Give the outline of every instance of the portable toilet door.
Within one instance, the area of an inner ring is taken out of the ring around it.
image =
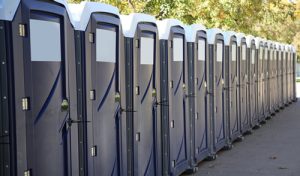
[[[286,60],[287,54],[285,44],[282,44],[282,54],[283,52],[282,63],[283,67],[282,69],[283,71],[282,76],[283,82],[282,80],[283,84],[283,95],[282,93],[283,99],[283,105],[286,106],[287,101],[286,97],[287,97],[286,91],[287,93],[287,79],[286,72],[287,74],[286,69]]]
[[[81,81],[77,84],[78,96],[78,110],[82,123],[80,123],[79,135],[81,143],[79,152],[80,156],[79,165],[80,163],[80,170],[82,175],[97,175],[101,174],[106,175],[122,175],[121,158],[122,150],[122,136],[125,132],[124,121],[121,117],[120,87],[119,83],[120,71],[119,72],[120,53],[123,46],[121,40],[122,36],[121,25],[118,9],[112,6],[106,4],[91,2],[83,2],[80,4],[69,4],[70,10],[74,19],[75,26],[76,52],[76,69],[77,79]]]
[[[1,60],[0,73],[0,98],[1,96],[0,105],[0,168],[0,176],[13,176],[17,175],[17,171],[16,166],[17,162],[15,158],[16,158],[16,153],[15,126],[15,122],[16,116],[14,116],[14,111],[16,110],[13,103],[14,90],[13,85],[13,72],[12,65],[13,67],[12,38],[12,24],[16,12],[20,2],[19,0],[14,0],[10,1],[2,1],[0,9],[0,56]]]
[[[248,95],[247,93],[248,99],[248,115],[250,119],[252,129],[258,126],[259,122],[259,120],[257,114],[257,109],[256,111],[257,105],[257,62],[256,45],[255,40],[253,36],[247,36],[246,39],[248,51],[249,58],[248,61]]]
[[[248,132],[250,129],[250,123],[247,112],[247,90],[248,92],[247,85],[248,76],[247,59],[247,46],[246,39],[244,35],[245,34],[237,34],[237,40],[239,48],[238,61],[238,102],[237,100],[239,115],[240,123],[241,129],[240,129],[242,134]]]
[[[292,102],[292,50],[291,45],[288,45],[289,52],[288,63],[288,78],[289,82],[288,87],[289,85],[288,90],[288,101],[290,105]]]
[[[214,159],[216,154],[220,149],[226,146],[227,142],[226,133],[226,119],[224,109],[223,107],[225,99],[225,92],[224,90],[225,82],[224,78],[225,74],[224,49],[224,39],[221,29],[214,28],[207,30],[208,38],[208,42],[209,66],[209,76],[208,91],[211,96],[210,108],[211,122],[211,131],[212,137],[211,142],[211,155]]]
[[[69,17],[68,8],[65,1],[61,0],[51,1],[41,1],[25,0],[21,1],[11,26],[12,32],[12,52],[14,55],[12,59],[14,64],[12,67],[14,76],[14,86],[12,90],[14,95],[13,105],[15,108],[14,114],[17,119],[15,124],[16,130],[16,138],[17,144],[16,148],[17,170],[16,168],[17,175],[41,175],[45,176],[62,175],[79,175],[78,164],[78,136],[77,125],[71,122],[77,121],[76,94],[76,75],[70,74],[75,72],[74,32],[71,19]]]
[[[161,97],[162,105],[161,103],[162,111],[161,115],[162,127],[162,147],[163,175],[178,175],[185,171],[189,166],[189,159],[188,148],[189,124],[187,114],[186,86],[185,86],[187,79],[186,49],[185,32],[182,24],[180,21],[173,19],[166,19],[162,21],[157,21],[159,31],[160,47],[161,78]]]
[[[290,90],[289,88],[290,94],[290,103],[294,102],[293,101],[293,50],[292,45],[289,45],[290,51],[290,58],[289,63],[290,67],[289,71],[290,69]]]
[[[296,68],[297,58],[297,54],[295,46],[292,46],[292,69],[291,67],[292,71],[292,82],[293,86],[292,84],[293,87],[292,90],[293,88],[292,92],[293,90],[292,95],[292,99],[295,103],[297,101],[296,90]]]
[[[269,45],[269,62],[268,60],[269,66],[268,72],[269,74],[268,84],[269,100],[269,109],[270,115],[274,116],[275,115],[274,100],[274,63],[274,46],[272,41],[268,41]]]
[[[290,50],[289,45],[286,44],[285,46],[286,52],[286,106],[290,105],[289,104],[289,91],[290,85],[289,72],[289,68],[290,54]]]
[[[235,34],[235,32],[229,31],[225,32],[223,32],[225,47],[224,55],[225,59],[225,86],[224,88],[226,92],[226,103],[227,101],[225,108],[227,124],[227,134],[228,139],[227,144],[230,146],[234,141],[240,137],[241,137],[240,129],[240,125],[238,116],[237,105],[237,90],[238,76],[237,61],[238,49],[237,40]]]
[[[121,80],[126,81],[120,84],[124,85],[123,92],[126,93],[126,107],[125,105],[127,136],[127,175],[161,175],[160,164],[158,161],[160,146],[160,128],[159,113],[157,104],[161,101],[156,99],[159,95],[160,89],[159,78],[160,74],[159,63],[159,55],[158,31],[155,18],[149,15],[136,13],[125,16],[121,16],[122,28],[123,29],[125,49],[124,62],[120,67],[124,67],[121,76]]]
[[[190,138],[191,144],[190,148],[191,160],[190,162],[191,168],[197,167],[198,163],[207,157],[208,157],[209,153],[208,136],[209,135],[208,128],[208,118],[206,110],[207,104],[208,104],[206,87],[207,79],[206,69],[207,57],[207,41],[206,28],[202,25],[198,24],[194,24],[190,26],[185,26],[186,37],[187,43],[187,52],[188,74],[188,91],[189,111],[188,115],[190,124]]]
[[[275,112],[279,112],[279,100],[278,96],[279,92],[278,81],[278,43],[276,42],[274,42],[274,59],[273,57],[274,61],[273,65],[274,77],[274,85],[273,83],[274,91],[274,106]]]
[[[282,45],[283,44],[279,44],[278,51],[279,49],[278,58],[278,87],[279,93],[278,91],[279,99],[279,105],[280,109],[283,109],[284,108],[283,97],[283,57],[284,49]]]
[[[257,112],[260,124],[262,121],[263,123],[264,113],[264,108],[263,103],[264,99],[263,86],[263,76],[264,78],[263,69],[263,65],[264,47],[262,39],[258,38],[256,38],[256,42],[258,54],[258,60],[257,64],[258,64],[257,68],[258,72],[258,99]]]
[[[263,68],[263,76],[264,74],[263,83],[263,93],[264,99],[263,103],[264,111],[264,119],[266,119],[270,117],[270,112],[269,105],[270,103],[269,98],[270,94],[269,87],[269,44],[267,40],[264,40],[264,51]]]

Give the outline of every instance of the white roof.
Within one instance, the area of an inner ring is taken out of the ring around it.
[[[289,51],[290,50],[290,46],[286,44],[285,45],[285,51]]]
[[[281,49],[281,43],[277,42],[276,43],[278,51],[280,47],[280,51]]]
[[[217,34],[222,34],[222,30],[218,28],[211,28],[213,29],[208,29],[207,32],[207,36],[208,44],[213,44],[215,43],[215,39]]]
[[[269,46],[269,44],[268,39],[267,41],[264,37],[262,41],[265,43],[263,43],[264,47],[266,44],[268,48]]]
[[[63,5],[66,9],[70,20],[73,25],[74,25],[74,22],[72,16],[71,18],[71,13],[69,9],[69,7],[67,1],[68,0],[54,0],[54,1]]]
[[[224,37],[224,43],[227,47],[230,43],[232,35],[233,36],[235,36],[236,33],[233,31],[223,31],[222,33]]]
[[[271,48],[271,46],[274,47],[274,42],[270,40],[267,40],[268,44],[268,48]]]
[[[241,42],[242,38],[245,38],[245,34],[241,33],[236,33],[237,41],[238,46],[241,46]]]
[[[280,48],[278,46],[278,42],[274,41],[273,43],[273,47],[276,49]]]
[[[184,26],[186,37],[187,42],[195,42],[197,33],[199,31],[206,31],[206,29],[203,25],[199,24],[195,24],[188,26],[189,25],[184,25]]]
[[[159,35],[159,39],[163,39],[167,40],[169,38],[170,30],[172,27],[176,26],[180,26],[184,28],[184,26],[181,21],[180,21],[176,19],[165,19],[161,21],[156,21],[157,27],[158,27]]]
[[[296,53],[294,52],[296,52],[296,47],[292,45],[291,46],[292,52]]]
[[[279,43],[280,46],[282,51],[285,51],[285,45],[283,43]]]
[[[254,36],[250,35],[247,35],[246,38],[247,47],[250,48],[251,48],[251,44],[254,39]],[[256,46],[256,43],[255,44]]]
[[[20,0],[0,0],[0,19],[3,20],[12,21],[15,15],[17,9],[20,3]],[[56,2],[63,5],[66,9],[68,13],[71,23],[74,24],[70,13],[68,5],[66,0],[53,0]]]
[[[78,4],[69,4],[70,13],[71,13],[74,22],[74,26],[76,30],[78,30],[85,31],[91,17],[92,13],[98,12],[102,12],[114,14],[118,16],[119,16],[119,10],[115,7],[107,4],[95,2],[85,2],[85,1]]]
[[[261,38],[259,37],[255,37],[254,39],[255,41],[256,49],[259,49],[260,44],[261,40]]]
[[[20,3],[20,0],[0,0],[0,20],[3,20],[12,21],[15,15],[17,9]]]
[[[149,22],[155,24],[156,24],[156,22],[155,17],[152,16],[147,14],[137,13],[133,13],[129,15],[122,15],[120,16],[122,27],[123,33],[125,37],[134,37],[137,27],[138,23],[143,22]]]

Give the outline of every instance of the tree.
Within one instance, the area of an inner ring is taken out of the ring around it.
[[[295,42],[294,37],[300,28],[299,26],[300,12],[300,0],[296,4],[290,3],[286,0],[93,0],[96,1],[106,3],[118,7],[121,14],[127,14],[135,12],[151,14],[158,19],[173,18],[178,19],[187,24],[200,23],[204,25],[208,28],[216,27],[225,30],[231,30],[272,40],[288,43]],[[68,0],[71,2],[80,2],[80,0]]]

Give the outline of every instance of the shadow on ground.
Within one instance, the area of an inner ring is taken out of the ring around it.
[[[270,120],[258,130],[254,130],[252,135],[246,136],[243,142],[234,143],[234,148],[229,151],[219,151],[217,160],[208,162],[203,162],[199,164],[199,170],[193,175],[198,176],[300,176],[300,100],[296,103],[294,103],[278,113]]]

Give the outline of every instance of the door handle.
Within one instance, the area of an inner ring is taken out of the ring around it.
[[[63,99],[62,103],[61,104],[61,110],[63,111],[67,111],[69,108],[69,103],[67,99]]]

